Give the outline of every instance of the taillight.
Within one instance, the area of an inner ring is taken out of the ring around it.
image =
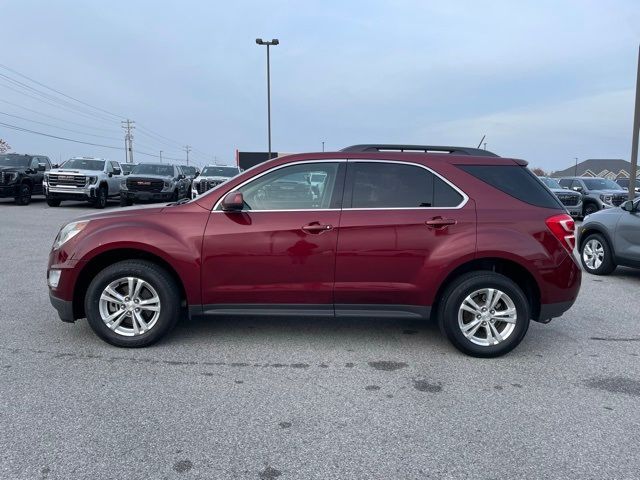
[[[560,242],[567,251],[568,251],[571,255],[575,247],[575,221],[567,214],[559,214],[546,219],[546,224],[549,229]]]

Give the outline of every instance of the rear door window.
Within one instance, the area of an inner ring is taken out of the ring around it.
[[[446,208],[454,208],[460,205],[464,199],[463,195],[446,182],[427,169],[420,166],[393,162],[377,162],[355,161],[349,163],[347,181],[346,208],[377,209],[431,208],[435,207]]]
[[[554,208],[552,209],[564,208],[555,195],[548,189],[541,182],[528,168],[516,165],[458,165],[458,167],[482,181],[503,192],[519,200],[532,205],[545,208]]]

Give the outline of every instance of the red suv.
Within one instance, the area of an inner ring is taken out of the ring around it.
[[[436,318],[444,334],[460,350],[473,356],[492,357],[509,352],[523,339],[531,319],[544,323],[563,314],[576,301],[582,274],[573,257],[574,222],[553,194],[527,169],[524,161],[499,157],[484,150],[454,147],[358,145],[339,152],[299,154],[274,159],[252,168],[194,200],[143,208],[110,211],[83,217],[62,227],[51,250],[47,275],[51,301],[62,320],[71,322],[86,317],[96,334],[111,344],[126,347],[148,346],[163,337],[183,315],[268,315],[365,317]]]

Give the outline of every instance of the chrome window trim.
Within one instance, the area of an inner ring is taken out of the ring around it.
[[[294,162],[276,166],[259,174],[249,179],[232,189],[224,193],[212,208],[212,212],[226,212],[217,209],[225,196],[236,191],[252,181],[278,169],[299,164],[316,163],[379,163],[404,164],[419,167],[424,169],[440,179],[462,196],[462,202],[454,207],[383,207],[371,208],[373,207],[362,208],[352,207],[336,209],[292,209],[270,210],[243,210],[242,212],[248,213],[277,212],[296,212],[307,211],[311,212],[326,211],[339,211],[343,210],[356,211],[386,211],[409,210],[451,210],[462,209],[468,202],[469,198],[467,194],[450,181],[435,171],[428,167],[419,163],[407,161],[393,160],[352,159],[325,159],[323,160],[309,160]]]
[[[345,159],[327,159],[323,160],[310,160],[288,163],[276,166],[252,177],[234,188],[224,193],[212,208],[212,212],[223,210],[217,210],[224,197],[230,193],[234,192],[251,182],[258,179],[263,176],[274,171],[287,167],[302,164],[331,163],[344,163],[348,161]],[[274,212],[281,211],[279,212],[296,211],[315,211],[340,210],[338,209],[285,209],[281,210],[242,210],[242,212]]]
[[[351,159],[348,162],[361,163],[380,163],[403,164],[420,167],[426,170],[443,181],[461,195],[462,199],[461,203],[454,207],[370,207],[365,207],[361,208],[357,207],[351,207],[343,208],[343,210],[358,211],[374,211],[379,210],[383,211],[410,210],[453,210],[462,208],[468,203],[469,198],[464,191],[463,191],[450,181],[430,168],[419,163],[406,161],[394,160],[387,160]]]

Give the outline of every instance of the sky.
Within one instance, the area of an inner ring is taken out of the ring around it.
[[[579,1],[374,1],[130,1],[68,1],[0,0],[3,38],[0,59],[0,77],[0,122],[39,132],[117,148],[105,148],[69,142],[0,126],[0,135],[19,153],[46,154],[56,162],[79,154],[124,161],[122,118],[135,120],[134,145],[136,161],[152,161],[161,149],[165,158],[185,159],[184,144],[194,147],[189,158],[198,165],[234,162],[235,151],[267,151],[266,49],[255,44],[255,38],[278,38],[281,44],[271,49],[272,145],[276,152],[305,152],[337,150],[356,143],[397,143],[476,146],[485,134],[486,148],[503,156],[522,158],[548,171],[566,168],[577,158],[629,158],[640,31],[640,4],[639,0]],[[49,87],[103,110],[85,107],[42,86]],[[16,80],[67,103],[44,97],[11,81]],[[15,71],[41,83],[34,84]]]

